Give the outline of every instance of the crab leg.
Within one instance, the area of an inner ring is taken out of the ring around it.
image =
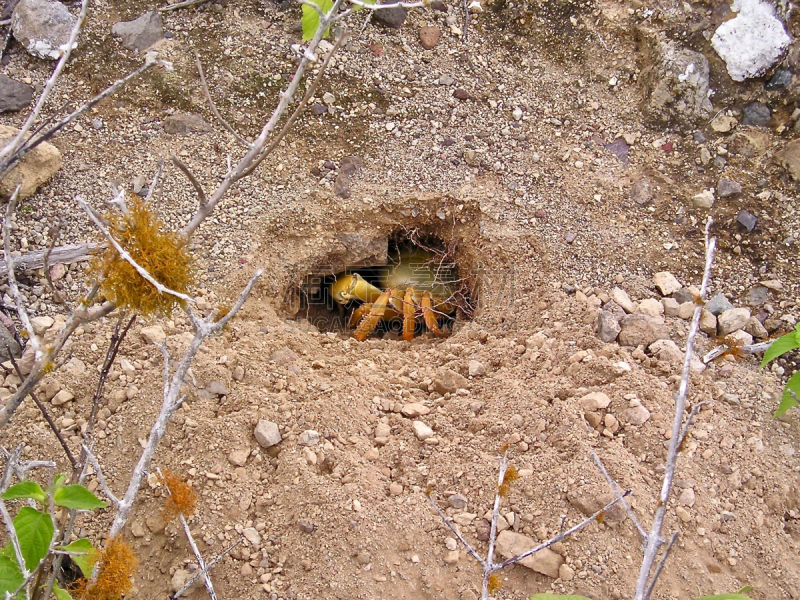
[[[437,316],[432,307],[431,295],[427,291],[423,293],[420,304],[426,327],[437,336],[442,336],[443,332],[439,329],[437,321]]]
[[[392,290],[388,290],[383,292],[372,305],[368,313],[360,322],[354,334],[354,338],[360,341],[364,341],[373,331],[384,315]]]
[[[402,339],[406,341],[412,341],[414,334],[415,322],[414,290],[410,285],[406,290],[403,300],[402,315],[403,313],[403,328]]]
[[[362,318],[367,315],[372,307],[372,303],[364,303],[359,306],[353,311],[351,315],[348,323],[348,327],[351,328],[355,327]]]

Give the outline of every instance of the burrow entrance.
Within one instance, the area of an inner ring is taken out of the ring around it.
[[[434,227],[424,226],[411,229],[396,229],[389,234],[371,239],[366,244],[372,256],[348,265],[335,255],[328,264],[317,265],[300,283],[290,287],[284,298],[285,308],[306,326],[310,325],[322,332],[353,334],[359,319],[357,312],[362,305],[374,298],[350,299],[343,303],[334,297],[334,290],[350,290],[354,296],[362,286],[354,289],[353,283],[357,277],[381,291],[392,288],[401,294],[411,285],[416,292],[414,337],[432,334],[423,317],[422,294],[428,292],[436,324],[442,335],[447,336],[456,328],[473,318],[480,297],[479,274],[460,254],[457,242],[447,242],[436,234]],[[400,339],[404,320],[390,309],[384,318],[378,322],[370,337],[382,337],[386,339]],[[337,287],[332,289],[337,280],[342,280]]]

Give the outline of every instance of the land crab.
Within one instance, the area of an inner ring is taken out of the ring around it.
[[[413,339],[417,322],[423,322],[428,331],[438,336],[446,335],[439,325],[439,320],[453,315],[457,308],[458,280],[455,266],[445,262],[434,253],[419,249],[397,252],[386,266],[365,270],[363,275],[358,271],[346,272],[338,276],[330,287],[330,295],[339,305],[346,305],[352,302],[360,302],[351,315],[349,327],[357,326],[353,336],[359,341],[365,341],[381,321],[402,321],[402,338],[407,341]],[[375,284],[368,282],[365,276],[369,277]]]

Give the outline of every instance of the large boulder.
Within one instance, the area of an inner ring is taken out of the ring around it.
[[[27,153],[17,165],[0,182],[0,197],[9,198],[13,193],[17,185],[21,185],[19,199],[23,199],[32,195],[38,187],[47,181],[61,168],[61,152],[51,144],[45,142],[40,144],[33,150]],[[0,148],[6,145],[20,132],[16,128],[0,125]]]
[[[643,69],[640,80],[644,86],[645,98],[642,107],[643,112],[653,121],[660,126],[675,126],[687,132],[711,116],[712,106],[708,98],[709,86],[709,62],[703,54],[679,47],[675,42],[666,40],[661,33],[651,38],[648,65]]]
[[[64,46],[69,40],[71,33],[77,22],[77,18],[71,14],[65,5],[55,0],[20,0],[12,13],[11,22],[11,28],[14,36],[30,54],[42,59],[58,59]]]

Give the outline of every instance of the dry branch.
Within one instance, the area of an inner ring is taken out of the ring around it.
[[[53,247],[46,264],[51,266],[55,264],[69,264],[86,261],[95,253],[105,248],[108,244],[91,242],[80,244],[72,244]],[[22,272],[31,271],[45,267],[45,256],[49,250],[38,250],[29,252],[17,257],[11,257],[16,272]],[[3,262],[0,265],[0,277],[5,277],[8,271],[7,263]]]

